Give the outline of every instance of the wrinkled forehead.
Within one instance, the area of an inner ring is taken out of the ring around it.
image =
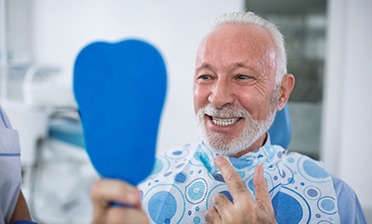
[[[220,60],[220,62],[226,62],[227,57],[231,61],[248,61],[266,69],[275,68],[276,56],[277,55],[274,41],[268,31],[255,25],[245,24],[225,24],[217,27],[204,38],[199,47],[197,55],[196,67],[200,63],[204,63],[209,60],[214,61]]]

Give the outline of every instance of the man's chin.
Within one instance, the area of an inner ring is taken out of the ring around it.
[[[224,156],[233,156],[245,150],[245,147],[239,147],[235,146],[238,144],[229,143],[225,143],[209,141],[208,140],[203,142],[213,151],[217,154]]]

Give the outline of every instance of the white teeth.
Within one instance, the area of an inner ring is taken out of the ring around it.
[[[212,121],[215,125],[222,126],[227,126],[231,125],[235,123],[240,119],[238,118],[231,118],[225,119],[212,117]]]

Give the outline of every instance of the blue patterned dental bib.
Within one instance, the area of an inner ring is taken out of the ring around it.
[[[265,145],[239,158],[227,157],[246,185],[248,190],[254,195],[253,177],[255,168],[259,165],[264,165],[264,176],[268,185],[270,195],[275,212],[277,224],[306,223],[339,223],[339,216],[337,210],[337,201],[331,175],[326,172],[318,162],[298,153],[288,152],[279,146],[270,144],[270,139]],[[195,145],[186,145],[180,149],[167,152],[162,156],[157,157],[153,173],[143,182],[138,186],[142,194],[142,206],[149,216],[151,223],[205,223],[204,215],[208,208],[213,207],[212,197],[220,192],[232,201],[232,198],[222,177],[214,162],[215,153],[202,143]]]

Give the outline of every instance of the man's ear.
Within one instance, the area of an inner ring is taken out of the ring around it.
[[[282,78],[279,89],[279,98],[277,108],[278,111],[282,110],[289,99],[291,93],[294,87],[295,83],[295,79],[294,75],[290,74],[285,74]]]

